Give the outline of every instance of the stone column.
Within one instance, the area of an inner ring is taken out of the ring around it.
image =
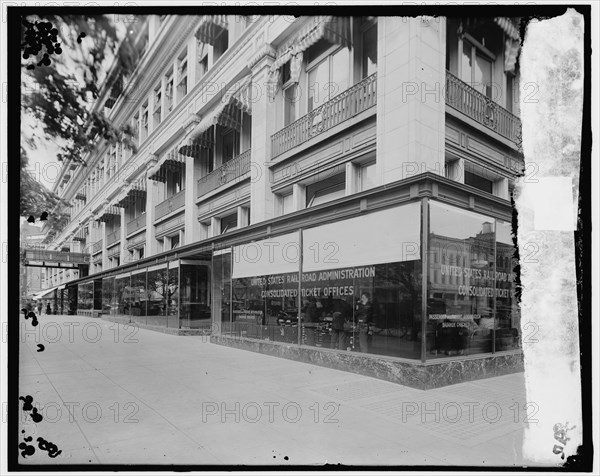
[[[127,236],[126,225],[127,227],[125,209],[121,207],[121,216],[120,221],[121,225],[120,232],[120,256],[119,254],[120,259],[119,261],[121,265],[125,263],[126,253],[127,253],[126,246],[126,234]]]
[[[246,207],[242,206],[238,206],[237,209],[237,228],[240,228],[245,227],[249,225],[249,209]]]
[[[155,237],[155,230],[154,226],[155,218],[155,206],[156,206],[158,190],[157,189],[157,183],[149,178],[147,173],[146,179],[147,183],[146,206],[146,243],[145,256],[150,256],[157,253],[157,245]],[[156,163],[156,156],[153,156],[155,160],[148,164],[147,171]]]
[[[252,117],[251,140],[251,198],[250,223],[252,224],[272,218],[274,214],[274,195],[271,190],[270,171],[266,162],[270,161],[271,147],[271,136],[273,129],[274,102],[268,98],[267,87],[268,72],[274,58],[274,53],[270,46],[262,44],[257,54],[249,65],[252,70]]]
[[[359,167],[355,164],[351,162],[346,163],[345,172],[346,181],[345,188],[345,196],[351,195],[359,191],[358,188],[358,179]]]
[[[201,240],[201,226],[197,218],[197,211],[195,202],[197,189],[197,182],[200,178],[202,173],[202,167],[200,157],[196,158],[193,156],[186,156],[185,183],[185,243],[181,244],[189,244]],[[186,133],[186,138],[181,144],[190,145],[190,135],[199,122],[199,117],[191,112],[184,126]],[[188,151],[188,153],[200,152],[199,147],[192,151]]]
[[[292,198],[293,202],[293,210],[296,211],[306,208],[306,186],[298,183],[294,183],[293,186]]]
[[[109,262],[107,250],[107,241],[106,224],[102,221],[100,225],[101,226],[102,246],[102,269],[104,270],[108,269],[108,262]]]
[[[377,176],[379,184],[390,183],[425,172],[444,174],[445,113],[445,100],[443,94],[445,83],[445,19],[441,17],[378,17],[377,135]]]
[[[211,222],[210,229],[209,233],[211,237],[214,237],[219,235],[221,230],[220,229],[221,219],[217,217],[211,217]]]

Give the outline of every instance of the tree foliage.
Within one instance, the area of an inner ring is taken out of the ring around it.
[[[44,142],[51,141],[59,146],[57,161],[71,161],[85,165],[84,156],[98,145],[98,140],[103,139],[111,143],[122,141],[135,151],[130,127],[116,127],[105,117],[103,108],[95,107],[101,91],[101,82],[110,88],[117,84],[121,86],[137,64],[139,56],[133,40],[141,23],[139,18],[128,26],[125,36],[119,33],[111,17],[103,15],[51,15],[31,16],[21,18],[22,25],[20,42],[22,56],[21,115],[32,117],[43,133],[43,137],[22,137],[21,158],[21,191],[20,210],[21,216],[38,215],[43,211],[53,212],[49,223],[52,237],[68,222],[66,211],[69,204],[34,179],[26,170],[28,160],[27,149],[44,148]],[[116,63],[108,77],[106,73],[114,59]]]

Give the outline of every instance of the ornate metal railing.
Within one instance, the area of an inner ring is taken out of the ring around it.
[[[276,157],[307,141],[313,137],[326,131],[337,125],[376,105],[377,99],[377,74],[375,73],[348,89],[271,136],[271,159]]]
[[[446,74],[446,91],[445,98],[446,104],[463,113],[474,120],[492,130],[518,144],[521,142],[521,122],[519,118],[502,107],[491,99],[447,71]]]
[[[223,185],[232,181],[250,172],[251,154],[251,149],[249,149],[221,166],[197,181],[197,197],[202,196],[218,188]]]
[[[120,240],[121,229],[120,228],[108,234],[107,235],[107,246],[109,246],[115,242]]]
[[[102,239],[92,244],[91,249],[91,254],[95,254],[100,252],[102,249],[103,244],[103,240]]]
[[[159,219],[167,215],[172,212],[184,207],[185,203],[185,189],[158,204],[155,208],[155,219]]]
[[[129,222],[128,222],[126,230],[127,234],[128,235],[146,226],[146,215],[145,213]]]

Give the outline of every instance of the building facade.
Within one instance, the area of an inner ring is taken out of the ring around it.
[[[206,16],[150,16],[132,25],[131,37],[139,51],[139,65],[127,79],[112,69],[98,105],[115,126],[130,125],[137,147],[98,140],[94,152],[83,158],[88,166],[66,162],[54,190],[71,203],[71,220],[52,246],[90,254],[89,277],[74,279],[55,269],[49,285],[63,288],[57,295],[59,309],[180,333],[211,330],[214,342],[343,368],[423,388],[512,371],[521,365],[519,312],[515,296],[510,193],[515,177],[521,172],[518,53],[520,41],[516,18],[311,17],[210,15]]]

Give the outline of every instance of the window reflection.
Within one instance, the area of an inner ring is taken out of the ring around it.
[[[149,268],[147,275],[148,298],[147,307],[147,325],[167,327],[166,311],[168,280],[167,266],[157,269]]]
[[[430,207],[429,262],[428,289],[427,358],[458,355],[469,355],[492,352],[495,327],[512,328],[514,318],[513,305],[515,309],[512,273],[508,272],[505,257],[513,252],[510,243],[496,243],[495,219],[431,201]],[[508,330],[501,333],[507,337],[500,347],[505,350],[514,331]],[[501,241],[508,242],[505,223],[497,237],[504,236]],[[497,335],[496,344],[500,342]]]

